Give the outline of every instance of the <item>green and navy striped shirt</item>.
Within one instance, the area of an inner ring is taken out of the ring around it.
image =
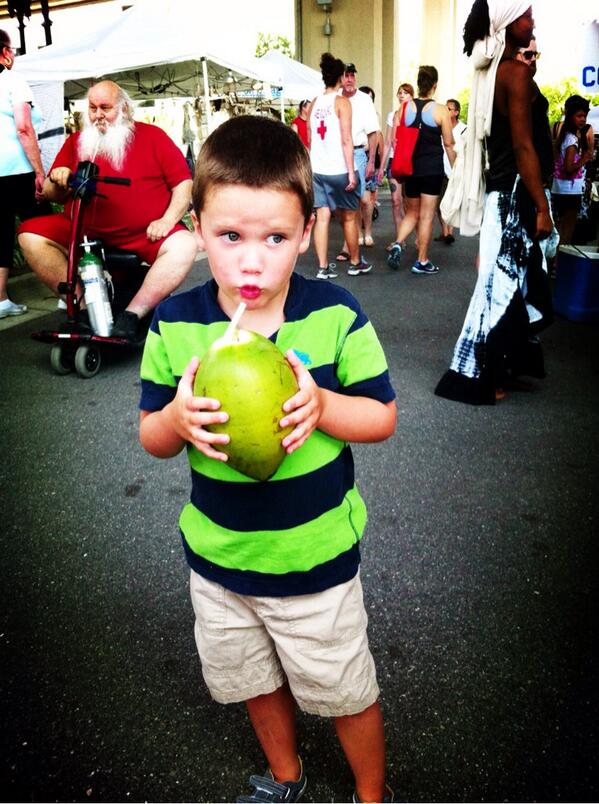
[[[366,507],[355,485],[353,460],[350,445],[316,429],[303,446],[286,457],[273,477],[264,482],[252,480],[224,463],[208,458],[189,444],[187,450],[192,480],[191,501],[183,508],[179,523],[188,564],[201,575],[237,593],[264,596],[284,596],[319,592],[353,578],[360,562],[359,545],[366,522]],[[294,348],[319,386],[342,394],[371,397],[385,404],[396,397],[389,378],[385,356],[372,325],[353,296],[343,288],[292,274],[282,326],[271,338],[283,352]],[[160,410],[174,398],[178,381],[193,355],[201,358],[213,342],[223,335],[230,321],[217,303],[217,285],[213,280],[190,291],[170,297],[158,306],[147,338],[141,368],[142,389],[140,409],[151,412]]]

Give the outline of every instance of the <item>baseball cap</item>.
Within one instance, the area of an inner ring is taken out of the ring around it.
[[[357,73],[357,70],[354,63],[346,63],[345,66],[344,72],[347,73]]]

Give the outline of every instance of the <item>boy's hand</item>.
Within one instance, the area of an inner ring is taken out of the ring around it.
[[[220,402],[215,399],[194,396],[193,389],[195,376],[200,362],[197,357],[193,357],[184,372],[180,380],[175,398],[171,404],[170,416],[173,427],[180,438],[191,443],[194,447],[207,456],[224,462],[228,460],[227,455],[214,449],[212,445],[226,444],[230,440],[228,435],[224,434],[213,433],[205,429],[206,425],[226,422],[229,417],[227,413],[219,410]]]
[[[283,408],[286,414],[279,424],[283,428],[290,425],[295,426],[293,431],[283,439],[282,446],[289,455],[302,445],[318,425],[322,412],[323,402],[321,390],[294,351],[291,349],[287,351],[286,356],[295,374],[299,387],[298,393],[284,403]]]

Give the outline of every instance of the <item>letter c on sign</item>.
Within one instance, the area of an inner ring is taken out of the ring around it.
[[[598,72],[597,68],[592,66],[585,66],[582,71],[582,82],[583,86],[588,87],[595,86],[597,83],[596,73]]]

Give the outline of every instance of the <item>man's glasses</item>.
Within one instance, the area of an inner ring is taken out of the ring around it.
[[[531,50],[524,50],[526,51],[521,51],[521,55],[528,61],[535,60],[539,60],[541,55],[540,52]]]

